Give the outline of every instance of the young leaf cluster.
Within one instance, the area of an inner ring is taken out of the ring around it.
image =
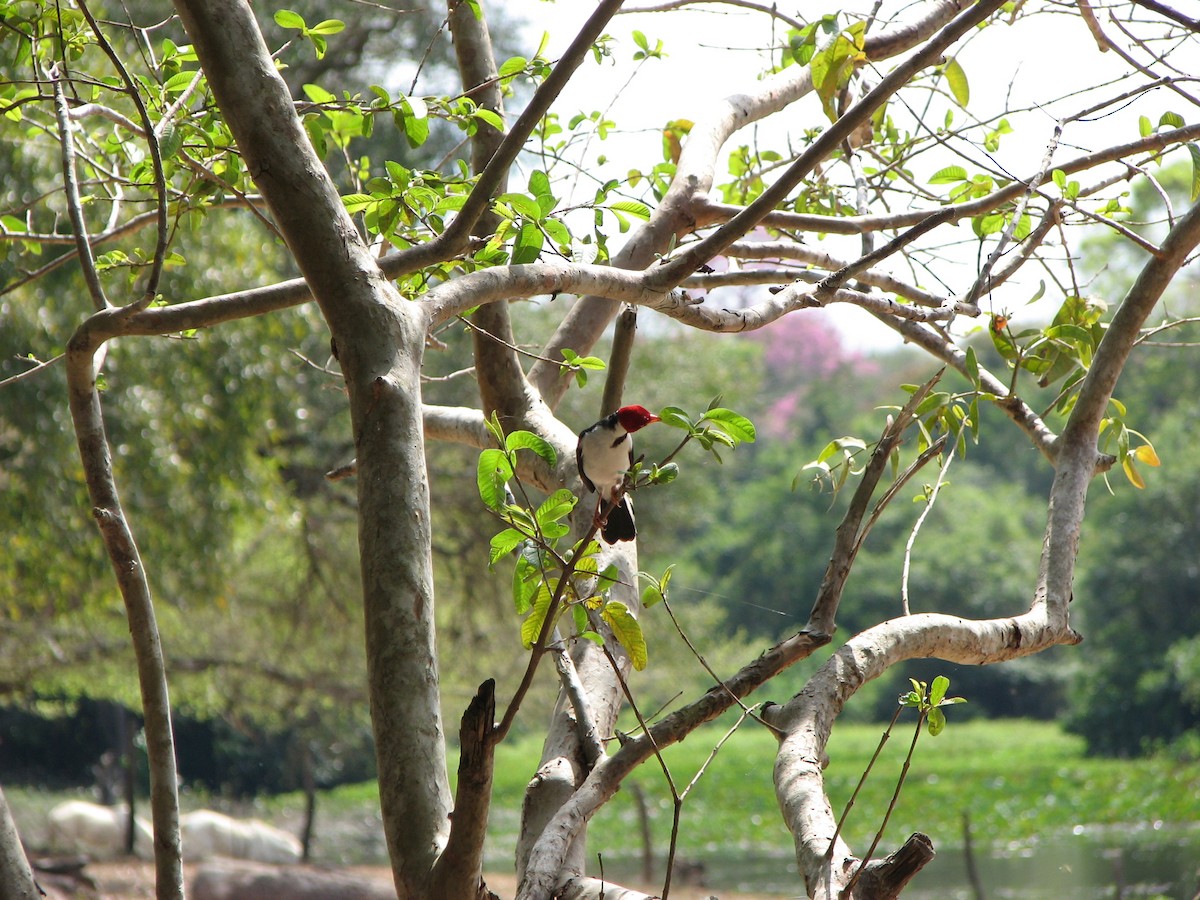
[[[669,455],[663,466],[657,467],[660,472],[664,470],[665,466],[687,442],[694,439],[719,462],[723,462],[718,449],[722,447],[732,449],[742,443],[754,443],[757,435],[755,427],[751,421],[743,415],[719,405],[721,399],[718,395],[711,403],[703,415],[695,419],[683,409],[673,406],[664,407],[659,413],[662,424],[686,431],[686,436],[676,450]]]
[[[950,681],[947,677],[939,675],[930,684],[910,678],[912,689],[899,697],[898,702],[901,707],[916,709],[921,717],[926,720],[929,734],[936,737],[944,730],[947,721],[941,707],[968,702],[963,697],[946,697]]]

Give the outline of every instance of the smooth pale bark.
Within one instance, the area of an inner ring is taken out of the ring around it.
[[[564,690],[560,694],[544,744],[538,770],[526,789],[516,859],[518,880],[524,879],[530,855],[547,827],[592,771],[595,761],[590,759],[585,744],[580,738],[578,717]],[[589,641],[580,641],[572,649],[571,653],[587,707],[586,714],[595,733],[605,737],[612,734],[624,698],[617,674],[601,649]],[[620,581],[611,590],[612,599],[623,602],[635,616],[641,614],[641,603],[636,588],[637,556],[634,544],[616,545],[600,563],[602,569],[610,562],[618,564]],[[562,875],[582,875],[586,870],[586,832],[581,826],[564,841],[559,869]],[[618,665],[621,678],[628,678],[631,666],[627,655],[609,634],[604,635]]]
[[[31,868],[25,853],[3,791],[0,789],[0,899],[5,900],[38,900],[40,893],[34,880]]]
[[[249,6],[237,0],[181,0],[176,4],[223,113],[250,171],[331,330],[332,343],[348,389],[357,460],[360,546],[371,714],[375,734],[383,821],[397,890],[402,898],[422,896],[447,835],[450,804],[434,642],[434,604],[430,547],[429,496],[425,472],[419,374],[427,324],[421,305],[404,302],[386,279],[358,233],[297,118],[292,100],[267,51]]]
[[[68,400],[94,518],[99,529],[123,599],[136,660],[150,775],[157,899],[182,898],[184,893],[179,823],[178,782],[165,661],[148,580],[134,536],[125,515],[113,475],[111,457],[95,375],[95,359],[105,340],[120,328],[116,323],[136,312],[133,308],[110,308],[97,313],[77,329],[68,344],[66,357]]]
[[[825,747],[835,721],[845,703],[861,686],[903,660],[932,657],[965,664],[988,664],[1038,652],[1056,644],[1077,642],[1078,636],[1051,623],[1044,606],[1023,616],[977,622],[938,614],[917,614],[883,623],[853,637],[810,679],[803,690],[787,704],[764,710],[764,720],[780,731],[781,743],[775,766],[775,784],[784,820],[795,839],[799,867],[810,897],[832,900],[845,885],[859,861],[840,837],[832,855],[827,855],[837,822],[824,791]]]

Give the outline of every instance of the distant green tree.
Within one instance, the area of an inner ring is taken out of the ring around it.
[[[1126,756],[1147,753],[1173,743],[1182,754],[1194,756],[1200,746],[1200,672],[1195,663],[1200,638],[1200,572],[1194,548],[1200,507],[1200,449],[1196,441],[1195,397],[1200,396],[1200,372],[1188,355],[1200,335],[1200,322],[1186,322],[1200,314],[1197,274],[1189,269],[1172,282],[1163,299],[1162,321],[1182,319],[1184,324],[1147,334],[1130,360],[1118,392],[1124,404],[1145,424],[1170,481],[1151,478],[1143,491],[1093,489],[1092,501],[1099,526],[1081,551],[1077,593],[1088,601],[1080,610],[1090,649],[1087,661],[1076,669],[1070,727],[1085,737],[1092,752]],[[1187,203],[1192,173],[1184,166],[1167,166],[1157,173],[1159,189],[1147,182],[1135,185],[1130,196],[1131,226],[1150,240],[1162,234],[1165,224],[1164,195],[1174,204]],[[1123,274],[1144,262],[1146,250],[1100,233],[1083,245],[1084,265],[1096,273],[1093,288],[1109,302],[1117,302]],[[1146,326],[1153,330],[1161,323],[1152,319]]]

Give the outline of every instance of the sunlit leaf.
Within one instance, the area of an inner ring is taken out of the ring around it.
[[[490,563],[493,564],[514,550],[526,539],[526,535],[514,528],[508,528],[493,536],[490,541]]]
[[[1137,460],[1146,464],[1152,467],[1160,467],[1161,461],[1153,447],[1149,444],[1143,444],[1136,448],[1133,453]]]
[[[1122,461],[1122,468],[1127,478],[1134,487],[1141,489],[1145,489],[1145,482],[1135,467],[1133,456],[1127,454]]]
[[[477,480],[480,497],[488,508],[499,511],[505,501],[504,487],[507,482],[514,475],[506,452],[492,448],[483,450],[480,454],[477,472]]]
[[[551,468],[557,464],[557,454],[553,447],[544,439],[534,433],[522,430],[518,430],[510,433],[505,439],[505,447],[511,451],[522,449],[527,449],[532,451],[544,460]]]
[[[296,12],[286,9],[276,10],[274,17],[276,24],[283,28],[304,29],[306,25],[304,18]]]
[[[609,601],[602,610],[600,615],[613,631],[614,636],[628,654],[635,669],[640,671],[646,668],[648,660],[647,646],[639,623],[624,604],[618,601]]]
[[[737,442],[753,443],[756,439],[756,429],[752,422],[745,417],[731,410],[720,407],[708,410],[702,421],[710,421],[717,425]]]
[[[530,649],[537,640],[546,618],[552,598],[551,586],[543,582],[536,591],[529,614],[523,622],[521,628],[521,636],[522,644],[525,649]]]
[[[966,170],[962,166],[952,165],[943,168],[934,173],[929,180],[929,184],[951,184],[966,181],[968,176]]]
[[[945,64],[944,73],[952,94],[960,107],[967,107],[970,97],[970,92],[966,74],[956,58],[952,58]]]
[[[544,242],[544,235],[535,222],[525,222],[518,231],[513,248],[511,262],[515,265],[532,263],[538,261]]]

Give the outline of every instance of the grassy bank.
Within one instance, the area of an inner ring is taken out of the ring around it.
[[[962,813],[968,813],[976,843],[1008,845],[1091,825],[1122,825],[1145,822],[1190,823],[1200,822],[1200,764],[1182,765],[1171,759],[1121,760],[1086,758],[1081,741],[1052,724],[1018,721],[951,723],[937,739],[922,733],[903,790],[887,830],[885,846],[894,846],[915,830],[926,831],[940,847],[962,844]],[[790,848],[792,840],[782,827],[771,779],[776,744],[764,728],[739,731],[723,748],[685,804],[681,830],[686,853],[737,847],[748,849]],[[845,830],[848,841],[861,851],[867,846],[887,808],[912,735],[912,724],[898,724],[851,812]],[[830,743],[826,779],[835,815],[839,815],[878,744],[883,726],[846,725],[836,728]],[[635,813],[632,797],[619,797],[598,819],[591,834],[595,846],[628,844]],[[705,761],[717,734],[696,735],[666,755],[677,784],[684,785]],[[653,799],[655,838],[662,847],[669,832],[670,806],[661,771],[645,770],[637,780]]]
[[[1052,724],[1017,721],[955,723],[952,709],[950,726],[936,739],[923,734],[883,846],[892,848],[914,830],[925,831],[942,849],[961,844],[963,811],[969,814],[976,846],[1011,846],[1088,826],[1130,826],[1140,823],[1192,824],[1200,821],[1200,764],[1182,764],[1165,758],[1127,761],[1085,758],[1082,743]],[[771,779],[776,743],[763,727],[747,725],[727,742],[686,800],[682,815],[680,853],[691,858],[722,852],[787,853],[792,840],[781,824]],[[375,785],[347,785],[322,794],[318,804],[316,857],[329,863],[370,863],[384,860]],[[670,795],[659,767],[654,762],[644,767],[592,823],[588,849],[610,857],[635,856],[642,847],[633,784],[640,786],[648,808],[654,850],[665,853],[671,821]],[[490,864],[503,869],[511,865],[524,786],[536,768],[541,744],[532,737],[499,747],[489,853]],[[911,725],[899,724],[847,821],[846,836],[854,848],[864,851],[885,810],[911,737]],[[835,730],[829,749],[831,762],[826,774],[835,812],[839,814],[878,742],[883,726],[842,725]],[[724,728],[703,729],[664,754],[676,784],[681,791],[704,764]],[[20,827],[37,840],[46,809],[62,796],[18,789],[6,790]],[[303,798],[287,795],[229,808],[236,814],[261,816],[298,832]],[[222,805],[210,798],[188,794],[183,798],[186,806]]]
[[[894,846],[914,830],[926,831],[941,848],[962,844],[962,813],[968,813],[976,846],[1010,846],[1088,826],[1131,826],[1142,823],[1191,824],[1200,822],[1200,763],[1182,764],[1167,758],[1124,760],[1087,758],[1081,740],[1066,734],[1055,724],[1024,721],[954,723],[952,709],[949,727],[937,738],[921,735],[903,792],[886,833],[884,846]],[[792,839],[782,826],[771,778],[777,743],[763,727],[746,725],[725,744],[684,803],[679,852],[692,858],[720,851],[788,852]],[[633,785],[640,786],[648,808],[653,847],[664,853],[671,825],[671,800],[661,769],[654,763],[645,766],[591,824],[588,849],[628,857],[640,851],[639,823]],[[532,737],[499,747],[489,855],[498,867],[511,863],[524,787],[536,767],[541,744]],[[902,718],[847,820],[846,836],[854,848],[865,850],[886,809],[913,732]],[[878,743],[884,727],[875,725],[843,725],[835,729],[829,748],[831,763],[825,774],[835,811],[839,815]],[[725,729],[712,726],[667,751],[664,756],[680,791],[703,765]],[[357,815],[377,798],[373,784],[337,788],[322,799],[322,815],[336,819]]]

